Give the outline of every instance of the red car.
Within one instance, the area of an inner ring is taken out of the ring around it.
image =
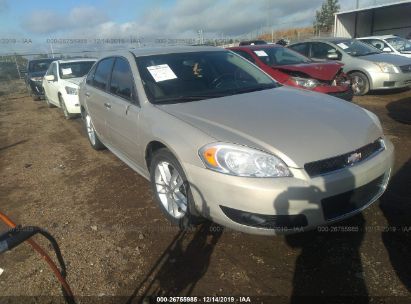
[[[253,63],[259,67],[280,83],[291,86],[307,89],[318,92],[324,93],[350,101],[353,97],[352,89],[349,81],[347,75],[342,72],[343,63],[333,62],[315,62],[308,58],[290,49],[277,45],[255,45],[251,46],[246,46],[232,47],[228,49],[240,55]]]

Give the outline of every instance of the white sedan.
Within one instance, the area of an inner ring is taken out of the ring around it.
[[[42,84],[44,89],[46,102],[49,108],[50,107],[56,106],[62,109],[65,117],[69,119],[80,114],[80,107],[78,95],[78,88],[80,83],[96,61],[96,59],[90,58],[83,58],[81,59],[57,60],[51,63],[46,73]]]

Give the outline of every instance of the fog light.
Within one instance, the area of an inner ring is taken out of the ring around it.
[[[395,81],[384,81],[383,84],[384,87],[393,87],[395,85]]]

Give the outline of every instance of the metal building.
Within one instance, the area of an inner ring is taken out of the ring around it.
[[[335,14],[334,33],[334,37],[348,37],[353,38],[366,36],[392,34],[404,37],[411,35],[411,1],[404,1],[394,3],[381,5],[370,7],[341,12]]]

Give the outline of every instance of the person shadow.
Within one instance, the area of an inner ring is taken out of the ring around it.
[[[223,227],[210,221],[206,221],[192,229],[180,229],[167,248],[159,257],[145,277],[129,298],[126,303],[145,303],[150,302],[155,296],[190,296],[200,279],[204,276],[208,269],[214,249],[224,231]],[[203,212],[210,212],[203,201]]]
[[[290,303],[303,303],[318,302],[318,300],[335,303],[341,301],[341,303],[368,303],[368,292],[364,280],[363,271],[359,249],[364,237],[365,218],[360,213],[350,219],[327,226],[321,226],[314,230],[298,233],[285,235],[285,241],[292,248],[300,249],[300,253],[295,263],[295,268],[293,276],[293,288]],[[347,169],[344,186],[346,192],[323,204],[335,204],[324,207],[316,198],[320,197],[325,198],[332,196],[331,189],[321,189],[315,186],[308,187],[291,187],[277,197],[273,204],[277,214],[297,214],[301,212],[298,206],[300,201],[309,200],[311,208],[303,211],[307,216],[308,221],[312,219],[318,219],[319,213],[322,219],[322,209],[327,208],[327,214],[331,219],[338,215],[338,208],[351,208],[356,209],[354,202],[365,198],[350,190],[355,188],[355,177]],[[302,227],[294,227],[294,232],[300,232]],[[337,186],[335,182],[333,187]]]
[[[391,264],[397,275],[408,291],[411,292],[411,260],[410,256],[411,248],[411,239],[410,235],[411,231],[411,189],[410,185],[411,177],[411,157],[397,172],[392,178],[390,182],[390,186],[380,200],[380,208],[387,221],[387,228],[382,233],[382,241],[387,250]]]

